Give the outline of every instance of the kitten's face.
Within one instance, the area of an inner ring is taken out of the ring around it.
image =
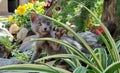
[[[38,34],[43,36],[49,34],[52,29],[52,23],[53,25],[52,21],[49,20],[43,17],[36,14],[36,13],[32,13],[34,14],[31,14],[31,19],[32,25],[31,23],[32,29],[33,31]]]

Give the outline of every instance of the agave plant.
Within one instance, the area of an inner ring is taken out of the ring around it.
[[[97,48],[94,50],[93,51],[89,45],[88,47],[88,44],[71,29],[64,24],[54,19],[43,15],[45,17],[58,23],[67,30],[71,32],[83,45],[88,52],[89,52],[90,56],[91,57],[86,57],[84,53],[83,53],[75,47],[71,45],[68,43],[64,42],[61,40],[56,39],[52,38],[45,38],[33,40],[34,41],[41,41],[46,40],[58,43],[68,48],[65,49],[70,51],[69,52],[68,54],[63,54],[53,55],[41,58],[35,61],[36,63],[40,63],[40,65],[36,64],[24,64],[14,65],[4,66],[0,67],[1,72],[3,70],[20,70],[32,72],[32,71],[36,72],[40,72],[55,73],[71,73],[71,71],[59,68],[52,66],[50,66],[46,64],[41,64],[42,61],[46,59],[55,58],[62,59],[72,68],[72,72],[75,73],[120,73],[119,70],[120,67],[119,54],[117,47],[114,40],[113,39],[107,29],[102,23],[94,14],[93,12],[88,9],[88,8],[81,4],[79,5],[81,5],[88,11],[93,15],[100,24],[103,29],[105,33],[106,37],[105,37],[101,34],[100,34],[106,46],[106,48]],[[84,62],[86,65],[87,66],[82,66],[80,62]],[[77,3],[76,1],[75,3]],[[108,50],[108,54],[107,52]]]

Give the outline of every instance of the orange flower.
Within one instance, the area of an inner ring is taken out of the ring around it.
[[[13,16],[9,16],[9,18],[8,18],[11,23],[14,23],[14,20]]]
[[[24,15],[26,12],[26,7],[24,6],[19,6],[16,11],[16,14]]]

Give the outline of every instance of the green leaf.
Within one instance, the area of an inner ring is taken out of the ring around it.
[[[96,48],[94,51],[96,55],[97,55],[99,60],[100,60],[101,64],[105,70],[106,66],[107,68],[108,62],[107,63],[108,59],[107,53],[105,49],[106,48]]]
[[[91,67],[95,72],[100,73],[102,72],[96,67],[87,61],[75,55],[69,54],[56,54],[58,55],[53,55],[41,58],[35,61],[37,63],[38,63],[43,60],[53,58],[61,58],[59,59],[63,58],[67,58],[65,59],[72,58],[74,59],[74,58],[79,60],[85,63]]]
[[[116,42],[116,45],[120,53],[120,40]]]
[[[52,58],[65,58],[63,59],[68,58],[75,58],[79,59],[79,57],[75,55],[69,54],[56,54],[58,55],[53,55],[41,58],[36,60],[35,62],[40,62],[40,61]]]
[[[77,68],[76,68],[73,73],[87,73],[87,68],[86,68],[82,66],[81,66]]]
[[[104,73],[113,73],[117,70],[120,69],[120,61],[116,62],[115,62],[107,67],[103,72]]]
[[[89,70],[89,68],[87,73],[97,73],[93,70]]]
[[[68,64],[69,64],[70,67],[74,70],[76,67],[75,63],[71,60],[69,59],[64,59],[64,61]]]
[[[5,71],[9,71],[13,70],[16,71],[21,70],[19,71],[24,71],[27,72],[25,71],[30,72],[41,72],[54,73],[72,73],[68,71],[60,68],[49,66],[43,65],[29,64],[16,64],[18,65],[14,65],[4,66],[0,67],[0,72],[4,70]]]

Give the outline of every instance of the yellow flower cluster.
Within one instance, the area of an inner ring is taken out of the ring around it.
[[[26,3],[26,4],[20,5],[18,6],[18,8],[15,10],[15,14],[13,14],[13,15],[9,16],[8,20],[9,19],[9,22],[13,24],[14,23],[20,26],[22,25],[26,27],[29,25],[29,22],[27,22],[28,20],[30,20],[30,13],[32,9],[35,10],[37,14],[45,14],[44,6],[47,4],[45,2],[36,2],[35,4],[32,4],[32,3]],[[26,22],[25,22],[26,21]]]
[[[16,11],[16,14],[24,15],[26,12],[26,7],[24,6],[19,6]]]
[[[44,14],[45,10],[44,11],[45,2],[41,2],[40,4],[39,2],[39,5],[36,9],[38,13]]]
[[[39,10],[43,9],[43,6],[40,6],[36,9]]]
[[[33,9],[34,5],[32,3],[28,3],[23,5],[26,9],[31,10],[29,9]]]
[[[28,3],[27,5],[28,9],[32,9],[33,8],[33,4],[32,3]]]
[[[27,9],[32,9],[33,8],[33,4],[32,3],[28,3],[23,5],[18,6],[17,10],[14,12],[17,14],[24,15],[26,13]]]
[[[11,23],[14,23],[14,20],[13,16],[9,16],[9,18],[8,18]]]

